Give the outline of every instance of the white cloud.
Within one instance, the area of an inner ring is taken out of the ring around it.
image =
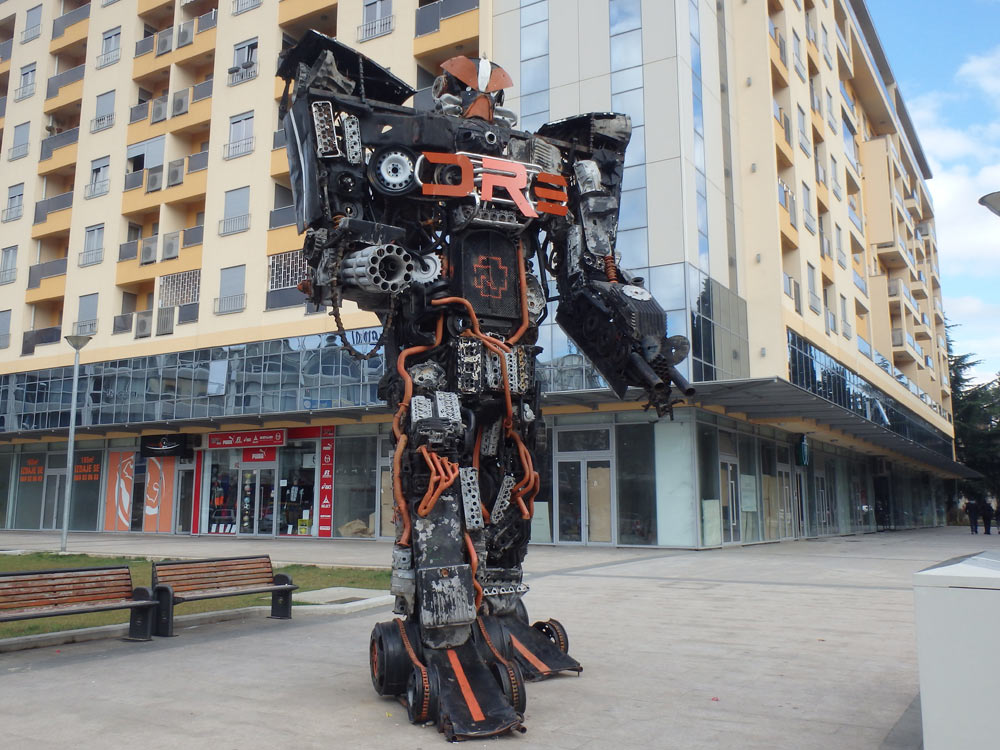
[[[1000,97],[1000,45],[984,55],[975,55],[968,57],[956,73],[958,80],[978,88],[988,95],[995,97]]]

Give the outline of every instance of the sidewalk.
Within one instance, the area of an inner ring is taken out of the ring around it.
[[[527,734],[469,747],[550,748],[786,748],[790,749],[919,748],[919,740],[895,725],[919,720],[912,711],[900,720],[918,693],[911,573],[942,560],[1000,544],[1000,537],[971,536],[965,528],[944,528],[698,552],[531,547],[526,563],[531,590],[525,601],[532,618],[558,617],[569,630],[571,653],[585,665],[584,675],[528,685]],[[40,748],[87,747],[216,748],[443,748],[443,738],[432,729],[410,727],[402,706],[376,696],[370,688],[366,652],[371,625],[391,617],[388,607],[349,615],[320,614],[298,606],[292,622],[250,618],[180,630],[178,637],[140,644],[108,640],[0,655],[0,703],[3,707],[5,746]],[[388,544],[364,542],[202,540],[73,534],[69,550],[202,556],[268,552],[275,560],[329,564],[385,565],[389,556]],[[0,549],[58,547],[58,535],[0,532]]]

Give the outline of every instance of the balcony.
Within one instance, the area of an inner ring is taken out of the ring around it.
[[[933,339],[931,328],[930,320],[926,313],[920,313],[919,322],[914,325],[914,337],[919,340],[932,341]]]
[[[822,308],[821,299],[818,294],[812,291],[808,291],[808,301],[809,307],[815,314],[821,314]]]
[[[778,184],[779,222],[782,239],[782,251],[798,248],[798,237],[795,196],[783,181],[778,180]]]
[[[243,311],[246,306],[246,294],[239,294],[228,296],[215,298],[214,305],[214,311],[217,315],[237,313]]]
[[[837,321],[835,313],[828,309],[824,309],[825,327],[827,333],[837,333]]]
[[[890,279],[888,285],[888,295],[890,299],[903,299],[910,304],[913,315],[918,317],[919,311],[917,303],[909,289],[902,279]]]
[[[394,29],[394,15],[390,15],[385,17],[379,18],[373,20],[362,24],[357,27],[357,42],[363,42],[385,35],[391,34]]]
[[[25,356],[33,354],[37,346],[56,343],[60,342],[61,336],[61,326],[56,326],[45,328],[25,331],[23,335],[22,346],[22,355]]]
[[[52,114],[64,107],[82,102],[83,88],[83,79],[86,65],[80,65],[48,78],[46,92],[46,100],[43,110],[45,114]]]
[[[74,128],[49,137],[42,140],[38,173],[44,176],[75,165],[77,158],[77,150],[76,145],[79,138],[79,128]]]
[[[202,224],[197,226],[182,230],[182,248],[203,245],[204,227]]]
[[[110,112],[91,119],[91,127],[90,132],[95,133],[113,127],[115,120],[115,112]]]
[[[77,321],[74,326],[74,334],[80,336],[92,336],[97,333],[98,321],[96,319],[92,320]]]
[[[858,349],[861,354],[869,359],[873,359],[873,354],[871,344],[864,338],[860,334],[856,337],[857,341]]]
[[[274,209],[270,212],[267,237],[267,254],[272,255],[301,249],[303,245],[303,236],[298,233],[294,206],[291,205]]]
[[[205,195],[207,180],[207,151],[187,156],[187,167],[185,171],[185,158],[174,160],[165,165],[126,174],[124,192],[122,198],[122,214],[133,214],[145,211],[161,204],[189,203]],[[145,191],[138,190],[145,185]]]
[[[905,364],[913,362],[917,360],[916,343],[911,334],[901,329],[892,329],[891,336],[893,362]]]
[[[258,66],[256,62],[248,64],[245,63],[241,66],[229,69],[228,74],[228,86],[235,86],[258,77]]]
[[[109,192],[110,182],[110,178],[89,183],[85,186],[84,199],[89,199],[101,196],[106,194]]]
[[[935,297],[934,300],[934,317],[936,325],[942,325],[945,323],[945,319],[941,300]]]
[[[224,218],[219,223],[219,236],[225,236],[248,231],[250,226],[250,213],[242,215]]]
[[[0,66],[1,66],[5,63],[9,63],[12,53],[13,39],[9,39],[3,42],[0,42]],[[0,73],[5,72],[2,67],[0,67]],[[6,66],[9,71],[9,64]]]
[[[209,124],[211,116],[211,100],[214,82],[210,79],[192,87],[176,91],[171,95],[140,103],[130,108],[128,139],[133,142],[171,133],[181,134],[201,129]]]
[[[72,212],[68,210],[72,207],[73,199],[73,191],[69,192],[36,202],[35,206],[33,226],[31,235],[33,239],[40,239],[47,236],[68,233],[69,231]],[[50,216],[55,213],[55,217]]]
[[[3,127],[6,110],[7,100],[7,96],[0,96],[0,130]]]
[[[852,269],[853,273],[853,280],[855,287],[867,297],[869,296],[867,281],[856,269]]]
[[[218,12],[214,9],[199,17],[160,31],[154,35],[137,41],[132,74],[133,79],[140,80],[154,73],[168,70],[172,64],[183,64],[206,55],[214,55]]]
[[[788,116],[775,100],[773,102],[774,127],[777,161],[780,169],[790,168],[794,162],[794,150],[791,141],[791,134],[790,121]]]
[[[119,315],[114,316],[112,323],[112,335],[131,332],[134,321],[134,313],[124,313]]]
[[[150,337],[152,335],[153,323],[153,310],[135,312],[135,338],[137,339]]]
[[[928,292],[926,276],[923,271],[918,271],[916,282],[912,282],[912,291],[914,298],[924,300],[928,298]]]
[[[27,290],[25,296],[25,302],[29,304],[64,299],[66,290],[67,257],[54,260],[34,265],[29,267]]]
[[[783,290],[785,295],[792,300],[795,312],[801,315],[802,311],[801,300],[801,290],[799,282],[786,273],[783,273]]]
[[[121,50],[119,46],[106,52],[100,54],[96,57],[95,66],[98,70],[109,66],[119,61],[121,57]]]
[[[57,18],[53,22],[52,38],[49,49],[50,54],[57,54],[69,47],[81,43],[86,44],[89,27],[90,4],[88,3],[72,10]]]
[[[850,340],[853,334],[852,326],[844,319],[841,324],[841,328],[842,334],[844,338]]]
[[[413,54],[427,69],[436,69],[441,62],[461,52],[471,56],[478,50],[479,30],[479,0],[440,0],[416,9],[415,30]]]
[[[788,87],[787,48],[785,37],[777,29],[770,17],[768,21],[770,38],[769,49],[769,56],[771,64],[771,70],[772,80],[775,90]]]
[[[225,144],[223,150],[223,160],[229,160],[253,153],[255,140],[253,136]]]

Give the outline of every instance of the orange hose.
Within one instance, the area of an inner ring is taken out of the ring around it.
[[[465,532],[465,542],[470,561],[470,565],[473,584],[476,592],[475,607],[477,613],[481,606],[483,597],[483,591],[482,587],[476,579],[476,575],[478,567],[478,557],[473,543],[469,534]]]
[[[523,250],[523,243],[519,239],[517,249],[517,255],[518,267],[521,291],[521,307],[522,321],[520,326],[516,331],[508,340],[508,344],[514,344],[521,338],[528,328],[530,320],[528,306],[526,272],[526,267]]]
[[[619,283],[617,271],[613,255],[610,254],[603,257],[605,273],[609,282],[615,284]]]
[[[472,466],[478,471],[480,464],[480,456],[483,428],[479,426],[477,433],[474,449],[473,461]]]
[[[478,319],[470,302],[464,298],[460,297],[447,297],[436,299],[431,301],[431,305],[438,306],[448,304],[460,304],[464,306],[469,315],[471,328],[476,337],[482,339],[487,339],[497,346],[505,353],[509,353],[510,349],[506,344],[498,340],[488,336],[481,331]]]
[[[401,458],[408,439],[407,435],[403,434],[398,437],[393,459],[393,493],[397,508],[403,523],[403,530],[399,542],[400,546],[409,546],[411,533],[411,518],[401,489]]]

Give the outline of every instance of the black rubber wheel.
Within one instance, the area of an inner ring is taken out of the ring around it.
[[[425,669],[426,675],[426,684],[424,678],[424,673],[418,666],[412,669],[408,680],[406,689],[408,717],[411,723],[420,724],[433,720],[437,721],[438,709],[438,698],[437,675],[433,667],[427,665]]]
[[[508,661],[507,665],[497,662],[493,663],[493,673],[504,694],[516,713],[523,715],[526,707],[526,699],[525,682],[522,671],[517,663],[513,661]]]
[[[551,619],[547,621],[540,621],[533,624],[533,627],[551,640],[562,653],[568,653],[569,647],[568,636],[565,629],[558,620]]]
[[[370,665],[372,684],[377,694],[381,696],[396,696],[405,692],[412,665],[407,654],[396,622],[383,622],[376,625],[373,629],[370,641]]]

